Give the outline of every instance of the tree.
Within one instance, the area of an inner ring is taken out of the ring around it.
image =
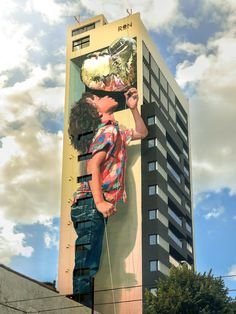
[[[223,314],[234,314],[231,303],[232,299],[227,296],[228,290],[225,286],[222,279],[214,277],[211,273],[212,272],[201,274],[188,269],[186,265],[182,265],[177,268],[174,267],[170,269],[170,275],[158,281],[156,293],[146,290],[145,295],[144,313],[147,314]]]

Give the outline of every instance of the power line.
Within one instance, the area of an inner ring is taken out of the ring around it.
[[[103,305],[116,304],[123,303],[138,302],[138,301],[140,302],[143,300],[141,299],[131,299],[133,300],[119,301],[112,302],[98,303],[93,304],[97,306]],[[41,310],[37,310],[38,313],[47,312],[51,311],[67,309],[74,308],[84,307],[83,305],[79,305],[77,306],[72,306],[57,308],[47,309]],[[36,312],[29,312],[28,310],[27,314],[34,313]]]
[[[22,302],[31,301],[45,299],[51,298],[64,297],[68,297],[71,295],[65,294],[59,294],[61,295],[49,296],[34,298],[25,299],[13,300],[8,301],[5,303],[9,303]],[[154,285],[155,284],[150,284],[148,285],[135,285],[122,287],[112,288],[114,289],[108,288],[110,289],[104,289],[94,290],[94,293],[99,292],[103,292],[107,291],[116,290],[127,289],[134,288],[145,287],[143,288],[153,287]],[[234,277],[236,277],[236,274],[231,274],[233,275],[225,275],[214,277],[217,278]],[[233,290],[229,290],[227,291],[231,291]]]
[[[12,300],[5,302],[8,303],[23,302],[28,301],[44,299],[52,298],[65,297],[70,297],[70,295],[66,294],[59,294],[61,295],[49,296],[34,298],[26,299]],[[98,292],[102,292],[114,290],[128,289],[131,288],[148,287],[153,287],[153,283],[152,285],[135,285],[131,286],[119,287],[111,289],[112,288],[106,289],[104,289],[94,290],[94,293]]]
[[[139,302],[144,301],[141,299],[130,299],[132,300],[120,301],[110,302],[100,303],[96,303],[93,305],[99,306],[104,305],[115,304],[126,303],[135,302]],[[50,311],[59,310],[75,308],[85,307],[82,305],[75,305],[77,306],[72,306],[56,308],[40,310],[37,310],[38,313],[48,312]],[[26,311],[16,308],[12,306],[7,305],[0,302],[0,305],[2,305],[6,307],[11,308],[15,310],[19,311],[26,314],[35,313],[35,311],[33,312]],[[236,289],[231,289],[227,291],[236,291]],[[139,286],[134,286],[137,287],[141,287]],[[110,290],[112,289],[108,289],[106,290]],[[56,296],[54,297],[58,297],[60,296]],[[16,302],[18,301],[13,301]],[[61,296],[63,296],[62,294]],[[25,299],[24,301],[26,301]]]
[[[21,302],[34,301],[44,299],[56,298],[61,297],[69,297],[70,299],[70,295],[66,294],[65,295],[61,294],[59,295],[49,296],[34,298],[22,299],[16,300],[12,300],[5,302],[6,303],[1,305],[6,305],[10,303]],[[148,284],[150,285],[135,285],[131,286],[119,287],[111,289],[104,289],[94,290],[94,293],[99,292],[111,291],[117,290],[134,288],[145,287],[153,287],[153,284]],[[225,278],[236,277],[236,274],[232,274],[230,275],[225,275],[214,277],[217,278]],[[228,289],[229,292],[234,291],[236,291],[236,289]]]
[[[5,304],[1,302],[0,301],[0,305],[13,309],[17,311],[19,311],[23,313],[26,313],[27,314],[27,312],[18,308]]]

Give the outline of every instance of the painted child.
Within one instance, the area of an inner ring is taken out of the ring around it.
[[[74,196],[71,213],[73,224],[78,236],[76,243],[75,266],[73,274],[73,293],[80,295],[80,302],[89,305],[84,296],[92,293],[92,279],[98,271],[99,267],[105,224],[108,217],[116,213],[117,210],[116,205],[120,202],[126,202],[126,195],[124,183],[125,172],[127,157],[127,145],[132,140],[142,139],[146,137],[148,132],[141,116],[137,108],[138,100],[138,93],[136,88],[131,88],[125,93],[126,103],[132,113],[135,124],[135,129],[121,130],[114,118],[114,112],[119,104],[112,98],[107,96],[101,97],[87,93],[83,94],[82,98],[76,104],[71,111],[69,126],[69,133],[72,145],[78,150],[83,153],[87,152],[91,154],[91,158],[87,162],[87,174],[92,174],[92,179],[88,182],[81,182]],[[92,130],[95,134],[93,138],[89,138],[88,130]]]

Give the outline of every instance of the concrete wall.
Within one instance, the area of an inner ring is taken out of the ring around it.
[[[0,264],[0,313],[3,314],[35,313],[41,312],[53,314],[77,314],[81,313],[82,314],[91,313],[91,310],[72,300],[46,287],[42,284],[18,273]],[[10,301],[22,300],[17,302],[12,302]],[[27,301],[21,301],[23,300],[29,300]]]

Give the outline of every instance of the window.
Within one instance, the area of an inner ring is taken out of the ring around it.
[[[151,68],[154,73],[155,74],[158,79],[159,77],[159,68],[157,64],[151,55]]]
[[[179,266],[179,262],[174,258],[170,255],[169,257],[169,261],[173,266],[178,267]]]
[[[179,162],[180,162],[180,158],[179,155],[173,145],[167,140],[167,146],[168,148],[178,161]]]
[[[72,50],[74,51],[79,50],[83,48],[88,47],[90,43],[90,36],[86,36],[86,37],[79,39],[75,41],[73,41],[73,46]]]
[[[149,219],[150,220],[155,220],[157,217],[157,211],[159,210],[153,209],[155,210],[150,210],[148,211]]]
[[[157,235],[157,241],[158,245],[159,245],[165,250],[168,252],[169,252],[169,244],[159,235]]]
[[[158,127],[165,136],[166,134],[166,130],[163,125],[157,117],[156,119],[156,123]]]
[[[166,194],[159,188],[158,191],[158,193],[161,199],[167,204],[168,200],[168,198]]]
[[[78,161],[82,161],[91,159],[92,155],[92,153],[84,153],[86,154],[82,154],[78,156]]]
[[[185,116],[182,112],[182,111],[179,106],[181,106],[181,105],[178,99],[177,100],[177,104],[176,109],[178,113],[181,117],[185,123],[186,125],[187,123],[187,118]]]
[[[148,126],[154,125],[155,123],[155,116],[151,116],[147,118],[147,122]]]
[[[143,55],[147,62],[149,63],[149,51],[143,41]]]
[[[173,241],[180,247],[182,248],[183,244],[181,240],[169,229],[168,232],[168,234]]]
[[[192,229],[189,223],[187,221],[186,224],[186,228],[189,233],[192,233]]]
[[[168,116],[163,108],[163,104],[160,108],[161,111],[166,120],[168,121]]]
[[[160,94],[160,98],[162,105],[166,108],[164,109],[168,110],[168,103],[167,98],[162,91],[161,89]]]
[[[158,209],[157,212],[157,217],[160,222],[165,226],[168,227],[168,220]]]
[[[169,275],[169,269],[166,265],[159,261],[158,262],[158,270],[164,274],[165,275]]]
[[[151,148],[156,146],[156,138],[151,138],[153,139],[148,139],[148,148]]]
[[[86,25],[83,27],[77,28],[79,29],[72,30],[72,36],[75,36],[84,32],[95,28],[95,23],[91,23],[93,24]]]
[[[169,192],[173,197],[174,197],[177,202],[181,205],[181,198],[173,189],[169,184],[167,188]]]
[[[166,130],[163,125],[160,121],[156,116],[151,116],[147,118],[147,122],[148,126],[150,126],[156,124],[163,134],[166,135]]]
[[[84,222],[77,222],[76,224],[76,228],[78,228],[78,230],[82,231],[84,229],[90,228],[92,225],[92,221],[86,221]]]
[[[172,118],[175,123],[176,121],[176,113],[174,108],[170,102],[169,103],[169,114],[171,118]]]
[[[161,71],[160,72],[160,82],[165,91],[167,92],[167,81],[165,77]]]
[[[145,63],[143,61],[143,74],[144,78],[148,81],[146,82],[149,82],[149,70]]]
[[[183,137],[184,137],[185,141],[189,140],[188,139],[188,135],[187,137],[186,131],[184,131],[180,124],[177,122],[177,125],[178,129]]]
[[[168,198],[166,194],[157,186],[159,185],[151,185],[149,186],[148,187],[148,195],[150,196],[155,195],[159,195],[160,198],[166,203],[168,202]]]
[[[143,84],[143,97],[147,100],[145,101],[150,102],[150,91],[146,84],[145,83],[144,81]]]
[[[190,206],[186,203],[185,202],[185,207],[190,214],[191,210]]]
[[[193,253],[193,249],[191,245],[187,242],[187,248],[190,253]]]
[[[158,261],[157,260],[153,260],[149,262],[149,269],[152,273],[153,272],[158,270]]]
[[[159,150],[165,158],[167,157],[167,153],[165,149],[159,141],[158,142],[156,138],[156,145]]]
[[[181,183],[181,180],[179,175],[169,163],[168,161],[167,163],[167,167],[168,169],[178,182]]]
[[[157,167],[158,172],[159,172],[164,179],[167,180],[167,174],[165,170],[158,164]]]
[[[91,246],[91,244],[79,244],[81,245],[76,245],[76,252],[81,251],[85,251],[90,250]]]
[[[185,166],[184,168],[184,172],[185,172],[188,177],[189,175],[189,171]]]
[[[152,171],[157,170],[157,161],[151,161],[153,162],[148,162],[148,171]]]
[[[168,227],[168,219],[157,209],[152,209],[154,210],[150,210],[148,211],[149,219],[149,220],[153,220],[158,219],[164,226]]]
[[[92,174],[87,174],[89,175],[85,175],[77,177],[77,183],[86,182],[93,180],[92,179]]]
[[[175,126],[170,119],[169,122],[173,129],[176,131],[176,127]]]
[[[171,100],[174,105],[175,103],[175,95],[173,90],[170,86],[169,84],[168,86],[168,93],[169,97]]]
[[[156,234],[152,234],[150,235],[149,236],[149,245],[157,245],[157,244],[159,245],[165,250],[169,252],[169,245],[160,235]]]
[[[152,185],[148,187],[148,194],[150,195],[154,195],[158,194],[158,186],[156,185]]]
[[[151,260],[153,261],[149,261],[149,270],[152,272],[154,272],[158,270],[164,274],[167,275],[169,275],[169,269],[166,265],[161,262],[156,260]]]
[[[181,227],[182,225],[182,220],[172,209],[168,208],[168,213]]]
[[[73,273],[75,277],[80,276],[88,276],[90,272],[90,269],[88,268],[81,268],[79,269],[74,269]]]
[[[188,160],[188,153],[186,149],[184,147],[183,149],[183,153]]]
[[[187,187],[185,183],[184,187],[185,191],[189,194],[190,194],[190,188],[189,190],[188,185]]]
[[[152,74],[151,76],[151,87],[152,89],[155,93],[158,98],[159,98],[159,86],[156,80],[153,76]]]
[[[151,102],[157,103],[155,104],[159,107],[160,106],[159,103],[158,98],[157,100],[157,96],[155,93],[154,95],[152,91],[151,96]]]
[[[156,245],[157,243],[157,235],[155,234],[151,234],[153,235],[149,235],[149,244],[152,245]]]

